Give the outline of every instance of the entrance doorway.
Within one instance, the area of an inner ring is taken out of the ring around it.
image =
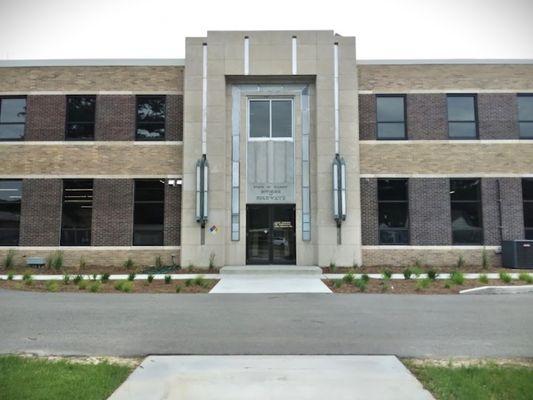
[[[296,264],[295,218],[295,204],[283,205],[277,205],[247,205],[247,240],[246,244],[247,264]]]

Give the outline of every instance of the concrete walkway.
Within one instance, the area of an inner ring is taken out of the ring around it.
[[[213,288],[210,293],[222,294],[222,293],[245,294],[294,293],[331,293],[331,291],[322,281],[322,272],[320,268],[316,267],[272,266],[250,266],[242,267],[223,267],[220,272],[221,279]]]
[[[429,400],[433,398],[397,358],[392,356],[150,356],[139,366],[119,389],[111,396],[109,400],[160,400],[164,399],[211,400],[267,400],[287,399],[296,400],[322,400],[326,399],[345,400]]]

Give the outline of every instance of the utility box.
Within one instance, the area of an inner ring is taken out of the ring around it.
[[[522,268],[533,269],[533,240],[515,240],[511,241],[502,241],[502,263],[505,268]]]

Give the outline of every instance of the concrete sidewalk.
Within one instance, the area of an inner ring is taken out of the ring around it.
[[[121,387],[111,396],[109,400],[170,400],[174,399],[201,400],[287,400],[322,400],[327,399],[346,400],[429,400],[433,398],[403,364],[395,356],[150,356],[137,368]]]

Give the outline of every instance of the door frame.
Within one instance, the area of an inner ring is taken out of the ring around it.
[[[246,265],[262,265],[266,262],[250,260],[249,251],[249,235],[248,231],[249,209],[251,207],[262,207],[266,210],[268,210],[268,218],[269,224],[268,239],[269,247],[268,251],[269,255],[267,265],[296,265],[297,258],[296,253],[296,205],[291,203],[287,204],[262,204],[252,203],[246,205]],[[292,208],[293,217],[292,215],[293,224],[292,233],[293,231],[292,252],[294,254],[294,258],[291,262],[283,261],[275,261],[273,254],[273,211],[274,207],[283,207]]]

